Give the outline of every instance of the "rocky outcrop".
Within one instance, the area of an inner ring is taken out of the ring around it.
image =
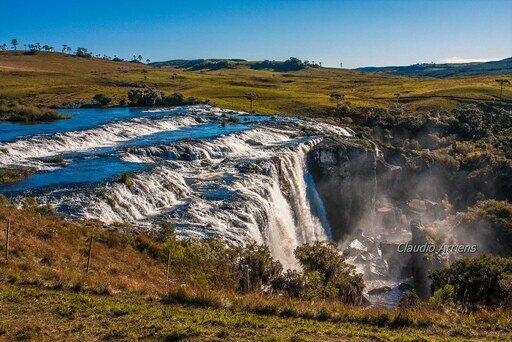
[[[314,179],[317,190],[323,201],[329,223],[332,231],[333,239],[339,241],[359,227],[366,224],[371,225],[372,214],[374,209],[376,190],[376,179],[377,159],[374,147],[369,143],[359,140],[347,140],[343,141],[325,140],[310,152],[307,159],[308,167]]]

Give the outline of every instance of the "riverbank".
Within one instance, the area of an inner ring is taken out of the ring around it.
[[[0,121],[16,122],[29,124],[43,122],[49,122],[57,120],[71,118],[67,115],[58,113],[54,110],[43,106],[44,105],[32,105],[22,104],[16,101],[12,101],[0,100]]]

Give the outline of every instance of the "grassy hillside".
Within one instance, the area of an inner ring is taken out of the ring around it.
[[[358,68],[357,70],[372,72],[379,72],[402,75],[415,76],[440,77],[439,78],[459,76],[505,75],[512,75],[512,57],[503,60],[480,63],[476,62],[477,63],[435,64],[431,64],[427,63],[423,64],[416,64],[408,66],[369,67]]]
[[[494,77],[465,77],[438,79],[410,77],[368,73],[358,71],[324,68],[312,68],[291,72],[277,72],[269,70],[256,70],[241,66],[229,69],[192,71],[169,68],[159,68],[136,63],[107,61],[100,59],[89,59],[55,53],[40,52],[35,55],[25,55],[21,53],[1,52],[0,57],[0,97],[17,98],[27,101],[60,107],[79,99],[90,104],[95,93],[103,93],[117,100],[126,97],[127,90],[139,86],[154,86],[167,93],[179,92],[185,95],[206,99],[221,107],[243,110],[248,110],[249,102],[244,95],[249,92],[256,92],[255,110],[264,113],[317,114],[332,106],[328,96],[333,92],[342,91],[353,106],[386,106],[396,101],[395,93],[400,93],[400,100],[406,105],[406,109],[415,110],[419,108],[452,108],[465,98],[492,100],[500,94]],[[512,99],[512,88],[504,89],[504,98]]]
[[[141,339],[174,341],[182,339],[203,340],[289,340],[295,341],[352,339],[357,340],[395,340],[399,341],[496,339],[507,340],[512,337],[512,317],[510,311],[481,311],[473,314],[453,316],[451,312],[436,311],[425,307],[399,310],[344,306],[336,302],[306,301],[254,293],[247,295],[237,294],[226,289],[226,285],[215,285],[212,276],[221,276],[222,265],[213,265],[210,257],[201,254],[197,244],[185,249],[175,248],[172,252],[185,255],[174,257],[170,270],[170,284],[165,286],[165,261],[156,252],[162,244],[142,234],[137,235],[101,230],[97,223],[64,221],[42,207],[31,206],[18,210],[4,203],[0,205],[0,221],[3,227],[7,219],[12,219],[9,263],[0,262],[0,340],[132,340]],[[95,237],[90,274],[84,273],[87,256],[87,239],[92,233]],[[0,234],[0,244],[4,247],[5,235]]]

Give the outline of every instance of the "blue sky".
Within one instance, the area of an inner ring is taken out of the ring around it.
[[[0,43],[9,43],[12,38],[17,38],[21,44],[40,42],[58,47],[64,44],[89,48],[92,52],[129,58],[134,54],[141,54],[152,61],[183,58],[241,58],[251,60],[273,59],[282,60],[292,56],[313,61],[320,61],[325,66],[338,66],[341,61],[344,67],[395,65],[406,65],[420,62],[463,61],[469,59],[497,59],[512,56],[512,0],[376,1],[308,1],[304,0],[244,1],[150,1],[109,1],[105,0],[71,1],[0,0]]]

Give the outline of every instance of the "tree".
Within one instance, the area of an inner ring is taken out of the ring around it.
[[[340,101],[344,100],[345,98],[344,94],[339,92],[335,92],[330,95],[330,102],[336,103],[336,107],[338,110],[340,103],[339,105]]]
[[[103,106],[107,106],[112,102],[112,98],[108,97],[103,94],[95,94],[93,98],[99,105]]]
[[[0,50],[4,51],[7,50],[7,44],[3,43],[5,44],[0,45]]]
[[[481,306],[498,307],[505,304],[512,294],[510,291],[512,290],[508,278],[512,273],[512,258],[506,258],[498,257],[487,254],[473,259],[462,259],[455,262],[449,267],[432,271],[429,276],[432,280],[431,291],[435,292],[450,284],[453,288],[453,298],[455,302],[464,306],[469,310],[474,310]]]
[[[334,242],[317,241],[313,244],[306,244],[295,249],[294,254],[300,263],[304,272],[306,279],[306,291],[317,297],[337,299],[341,302],[347,304],[359,304],[362,299],[362,295],[364,288],[364,282],[360,274],[355,273],[355,266],[348,264]]]
[[[88,58],[92,57],[91,52],[90,54],[86,48],[84,48],[78,47],[76,51],[76,56],[81,57]]]
[[[400,93],[395,93],[394,95],[396,98],[397,103],[398,103],[401,95]]]
[[[162,242],[175,241],[176,239],[176,234],[175,229],[176,227],[174,223],[168,221],[164,221],[159,224],[159,228],[157,237],[158,241]]]
[[[16,40],[15,38],[11,40],[11,44],[12,44],[14,50],[16,51],[17,49],[18,43],[19,45],[17,38]]]
[[[496,79],[496,83],[497,81],[500,85],[500,100],[503,100],[502,91],[503,93],[503,85],[511,85],[511,82],[507,79]]]
[[[252,243],[241,250],[236,267],[242,274],[239,285],[239,289],[244,292],[260,291],[269,286],[280,276],[282,270],[282,266],[280,262],[273,259],[267,245],[259,245],[255,243]]]
[[[67,44],[63,44],[62,47],[62,51],[61,49],[62,53],[65,53],[67,51],[68,45]]]
[[[257,98],[257,94],[251,92],[246,94],[246,98],[250,101],[250,112],[252,113],[254,112],[253,107],[253,101]]]
[[[66,51],[70,54],[72,51],[72,49],[69,45],[67,48],[66,46]]]
[[[158,90],[154,88],[147,87],[142,89],[131,89],[128,93],[128,100],[131,106],[153,106],[162,102],[162,93]]]

